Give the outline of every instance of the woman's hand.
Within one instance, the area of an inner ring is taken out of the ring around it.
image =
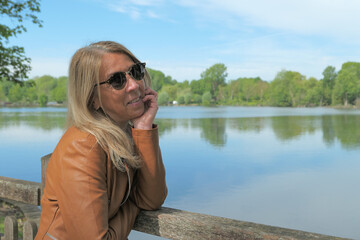
[[[156,92],[150,88],[146,88],[145,91],[145,95],[142,100],[143,101],[145,110],[143,114],[139,117],[131,120],[135,128],[147,130],[152,129],[152,125],[158,110],[157,97],[158,96]]]

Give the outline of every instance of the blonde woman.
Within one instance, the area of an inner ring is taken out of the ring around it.
[[[165,179],[165,171],[158,142],[158,131],[157,126],[153,124],[158,108],[157,101],[157,93],[150,88],[150,78],[145,68],[145,63],[140,62],[131,52],[122,45],[114,42],[105,41],[92,44],[77,51],[73,57],[70,65],[68,89],[68,128],[56,147],[48,164],[45,190],[41,203],[42,211],[39,229],[36,239],[80,240],[85,239],[127,239],[136,217],[141,209],[152,210],[159,208],[166,198],[167,190]]]

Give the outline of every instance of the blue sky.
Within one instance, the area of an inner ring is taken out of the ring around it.
[[[277,73],[283,69],[297,71],[308,77],[312,76],[320,79],[326,66],[333,65],[338,71],[343,63],[349,61],[360,61],[360,33],[359,29],[360,17],[360,0],[304,0],[300,1],[282,0],[153,0],[66,0],[57,1],[42,0],[40,17],[43,21],[44,28],[39,28],[27,22],[28,32],[10,40],[10,44],[17,44],[25,47],[26,54],[32,59],[32,70],[30,77],[48,74],[57,77],[67,74],[70,58],[77,49],[95,41],[112,40],[125,44],[140,60],[147,62],[148,67],[159,70],[179,81],[199,79],[202,71],[216,63],[224,63],[227,67],[228,81],[242,77],[260,77],[264,80],[272,81]]]

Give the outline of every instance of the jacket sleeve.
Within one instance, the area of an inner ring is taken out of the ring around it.
[[[69,239],[126,239],[131,229],[139,211],[138,207],[131,201],[126,202],[112,219],[108,220],[108,199],[106,183],[106,156],[104,152],[98,144],[93,136],[89,135],[86,139],[78,139],[68,144],[62,149],[61,158],[58,171],[59,171],[57,182],[60,186],[56,194],[58,198],[59,207]]]
[[[165,177],[165,170],[159,146],[158,129],[156,125],[153,129],[149,130],[132,129],[132,134],[135,145],[143,161],[142,167],[136,171],[135,180],[131,197],[139,208],[146,210],[154,210],[159,208],[163,203],[167,195],[167,189]]]

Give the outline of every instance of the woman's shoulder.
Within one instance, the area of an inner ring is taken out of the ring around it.
[[[96,162],[96,159],[101,159],[105,158],[106,154],[105,153],[98,143],[94,135],[90,133],[73,126],[68,128],[60,140],[55,149],[53,153],[54,157],[61,159],[62,162],[66,161],[68,158],[70,162],[74,163],[74,158],[78,159],[77,162],[82,162],[82,157],[84,157],[83,161],[87,162],[90,159],[94,158],[93,162]],[[100,162],[103,160],[99,160]]]
[[[66,142],[71,141],[69,142],[78,141],[83,141],[91,143],[95,143],[97,142],[95,136],[90,133],[75,126],[72,126],[68,128],[62,137],[60,141],[64,141]]]
[[[89,151],[100,151],[101,149],[94,135],[77,127],[73,126],[69,127],[61,138],[55,150],[63,150],[61,151],[68,150]]]

